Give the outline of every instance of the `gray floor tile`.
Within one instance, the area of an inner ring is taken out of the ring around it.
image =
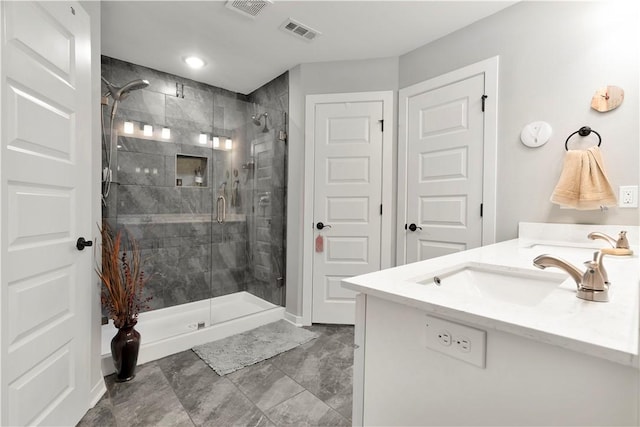
[[[138,367],[135,380],[123,383],[116,383],[112,376],[106,378],[109,393],[113,407],[116,420],[118,426],[194,426],[189,417],[158,365],[152,362]]]
[[[296,373],[301,370],[310,370],[319,371],[329,367],[340,369],[352,366],[353,362],[353,347],[344,344],[339,341],[323,335],[318,338],[277,356],[271,359],[272,363],[281,369],[290,376],[295,379]]]
[[[319,338],[262,363],[247,367],[225,377],[220,377],[195,354],[189,350],[138,367],[136,378],[128,383],[115,383],[114,376],[105,377],[108,392],[96,406],[88,412],[78,425],[82,427],[177,426],[259,426],[350,425],[352,394],[353,327],[330,325],[315,325],[307,328],[320,334]]]
[[[175,392],[196,425],[227,426],[264,426],[269,425],[269,421],[255,405],[230,381],[225,377],[220,377],[195,354],[189,350],[162,359],[157,362],[167,377]]]
[[[322,399],[328,398],[332,394],[352,388],[352,379],[347,370],[353,366],[353,348],[338,341],[331,339],[321,335],[318,339],[271,359],[272,363],[300,384]]]
[[[353,392],[352,384],[353,380],[353,369],[348,367],[345,371],[345,376],[342,376],[340,386],[334,392],[329,395],[324,395],[323,401],[343,416],[349,420],[352,420]]]
[[[308,391],[305,391],[267,411],[267,415],[277,426],[349,426],[351,423]]]
[[[276,368],[269,362],[263,362],[235,372],[226,376],[230,380],[261,410],[265,411],[303,391],[303,387],[294,381],[280,370]]]
[[[205,426],[263,426],[272,425],[265,415],[230,381],[226,377],[214,383],[206,390],[198,396],[190,395],[187,400],[182,401],[195,424]]]
[[[207,391],[210,386],[216,382],[223,379],[208,366],[191,350],[187,350],[161,359],[156,361],[158,365],[175,391],[178,397],[182,399],[191,395],[197,395]]]
[[[344,343],[344,344],[353,345],[354,341],[354,327],[347,325],[319,324],[315,324],[304,328],[330,338],[338,340]]]
[[[113,410],[113,406],[107,392],[96,405],[87,412],[81,421],[77,425],[77,427],[115,427],[117,424]]]

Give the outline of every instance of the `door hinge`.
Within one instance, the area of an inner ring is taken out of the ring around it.
[[[381,132],[384,132],[384,120],[378,120],[378,121],[381,125]]]
[[[483,217],[483,203],[481,203],[480,206],[480,217]]]
[[[486,111],[485,110],[485,101],[488,97],[488,96],[483,94],[481,98],[482,100],[482,112]]]
[[[380,204],[380,215],[384,214],[383,213],[383,206],[384,205]]]

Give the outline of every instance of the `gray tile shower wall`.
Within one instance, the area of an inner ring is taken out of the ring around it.
[[[254,225],[248,229],[255,231],[249,234],[251,253],[254,259],[253,275],[255,280],[248,282],[248,289],[251,293],[276,303],[284,304],[286,236],[286,160],[288,127],[287,116],[289,109],[289,82],[288,73],[284,73],[248,95],[248,100],[253,103],[252,115],[266,112],[268,116],[267,121],[270,139],[265,139],[260,127],[254,127],[254,137],[251,141],[254,152],[255,169],[252,176],[254,183],[252,194],[246,196],[254,200],[254,209],[247,221]],[[259,152],[259,146],[266,142],[269,150]]]
[[[286,73],[248,96],[115,59],[102,56],[102,75],[117,86],[136,79],[147,79],[151,83],[147,88],[132,92],[118,106],[114,128],[117,138],[111,165],[113,181],[110,194],[103,206],[103,218],[117,228],[125,228],[138,239],[147,261],[144,273],[154,275],[146,290],[152,297],[149,308],[156,309],[246,290],[275,304],[283,304],[284,280],[279,280],[284,274],[284,205],[286,197],[284,158],[286,147],[284,142],[274,143],[264,157],[269,159],[270,176],[256,179],[255,174],[242,166],[250,163],[254,140],[265,137],[250,119],[255,109],[268,110],[271,137],[287,129],[282,105],[288,106],[288,77]],[[177,157],[199,158],[204,166],[204,186],[192,186],[195,180],[185,178],[182,186],[177,183],[180,170]],[[233,140],[233,151],[216,150],[198,143],[199,133],[220,137],[222,145],[227,137]],[[215,201],[220,194],[227,198],[227,214],[241,214],[231,221],[219,225],[215,220]],[[105,141],[110,139],[109,121],[112,99],[103,109]],[[135,122],[135,135],[122,135],[124,120]],[[269,206],[258,207],[259,193],[270,192]],[[152,136],[143,136],[140,127],[150,123],[154,128]],[[170,139],[162,139],[159,132],[164,125],[172,130]],[[103,149],[103,167],[107,166],[108,150]],[[230,201],[235,185],[237,189],[232,207]],[[255,106],[257,100],[266,104]],[[261,239],[256,238],[260,227]]]

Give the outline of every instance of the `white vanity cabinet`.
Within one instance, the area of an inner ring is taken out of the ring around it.
[[[519,239],[344,280],[343,286],[359,292],[356,310],[353,425],[407,426],[486,425],[589,426],[640,425],[640,373],[638,363],[638,315],[640,303],[638,257],[605,260],[613,287],[609,303],[585,301],[575,297],[575,283],[569,278],[542,300],[530,306],[512,304],[479,294],[463,297],[458,294],[447,294],[432,284],[416,284],[416,278],[463,262],[474,262],[505,265],[514,268],[530,268],[534,253],[526,246],[531,242],[521,235]],[[482,351],[482,363],[470,363],[464,353]],[[593,226],[569,226],[577,228],[578,242],[584,231]],[[578,268],[585,269],[578,261],[584,253],[569,260]],[[630,227],[632,235],[637,243],[637,227]],[[544,224],[545,231],[554,231],[553,225]]]
[[[354,401],[357,395],[362,400],[354,402],[354,425],[406,426],[487,425],[493,426],[542,425],[556,426],[567,425],[595,426],[638,425],[639,377],[637,368],[498,330],[486,328],[486,364],[484,369],[426,347],[426,325],[427,311],[368,295],[362,294],[358,299],[359,311],[364,312],[364,321],[356,324],[356,335],[362,343],[356,350],[354,369]]]

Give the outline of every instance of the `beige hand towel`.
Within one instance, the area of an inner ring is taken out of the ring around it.
[[[601,154],[599,147],[592,147],[586,150],[569,150],[566,154],[562,172],[557,185],[551,197],[551,202],[567,207],[582,210],[588,210],[599,209],[603,206],[615,206],[617,201],[611,186],[607,179]]]

